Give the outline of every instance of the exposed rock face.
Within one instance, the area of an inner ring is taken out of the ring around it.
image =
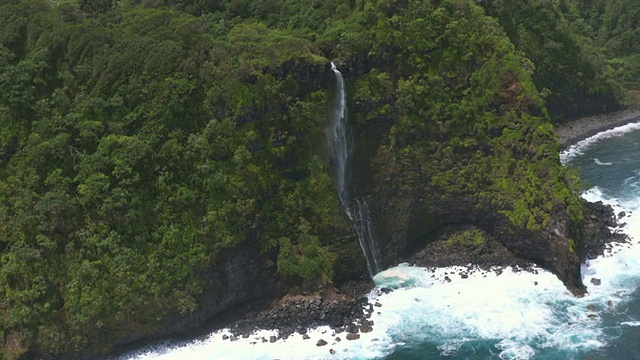
[[[423,266],[442,266],[474,264],[481,266],[504,266],[513,265],[526,268],[533,262],[551,271],[577,296],[586,293],[586,286],[582,282],[580,268],[583,261],[602,255],[607,243],[627,240],[624,234],[613,232],[608,228],[618,226],[611,206],[583,201],[584,219],[577,234],[572,232],[570,217],[565,208],[559,204],[552,210],[546,229],[535,231],[516,226],[496,209],[469,198],[446,195],[431,188],[424,181],[433,175],[426,174],[414,165],[420,161],[391,161],[387,154],[379,154],[373,166],[377,171],[372,187],[369,200],[373,205],[380,235],[381,253],[385,255],[385,264],[390,265],[405,257],[411,263]],[[476,234],[471,237],[464,234]]]
[[[447,193],[432,184],[430,180],[435,174],[422,165],[430,159],[402,158],[382,148],[372,163],[374,174],[369,201],[376,216],[379,232],[379,241],[385,265],[390,265],[403,256],[409,255],[425,247],[417,256],[421,265],[442,266],[473,263],[487,265],[507,265],[524,264],[528,261],[534,262],[554,272],[572,292],[579,294],[585,291],[580,274],[580,256],[570,248],[570,218],[562,206],[557,206],[551,214],[548,228],[534,231],[522,226],[517,226],[501,212],[499,208],[469,194]],[[479,229],[483,240],[481,244],[460,247],[433,245],[438,239],[444,240],[457,233],[462,234],[470,229]]]
[[[605,205],[601,202],[592,203],[584,201],[586,210],[584,221],[581,228],[582,238],[579,254],[582,261],[589,259],[593,259],[604,254],[606,248],[606,244],[613,242],[623,242],[628,240],[628,236],[623,233],[612,231],[611,228],[615,228],[619,225],[614,214],[613,208],[609,205]]]
[[[141,343],[146,343],[168,337],[175,337],[178,333],[191,332],[204,326],[213,319],[216,319],[218,324],[224,325],[224,321],[231,321],[235,320],[232,313],[229,317],[224,316],[225,312],[241,305],[272,298],[276,296],[276,279],[274,269],[265,266],[270,256],[261,254],[257,241],[249,245],[241,246],[223,252],[219,257],[219,266],[202,275],[204,286],[203,292],[198,299],[198,308],[194,313],[175,316],[166,320],[153,337],[141,338],[130,338],[126,344],[119,344],[115,346],[117,352],[125,351]],[[69,354],[63,357],[66,359],[79,358],[99,359],[101,355],[93,353]]]
[[[399,258],[410,255],[427,246],[417,257],[422,265],[441,266],[472,263],[487,265],[512,265],[533,262],[555,273],[573,294],[579,295],[587,291],[580,276],[581,245],[571,213],[580,205],[574,205],[572,210],[550,186],[543,185],[549,176],[543,168],[533,168],[528,165],[549,154],[536,153],[544,146],[552,146],[555,141],[550,133],[542,134],[521,119],[514,129],[529,140],[515,144],[501,139],[504,126],[514,127],[514,123],[502,123],[500,118],[494,128],[488,130],[488,135],[496,138],[483,142],[470,139],[471,146],[448,144],[449,134],[440,134],[441,138],[429,138],[430,134],[420,143],[399,144],[385,127],[377,128],[377,133],[365,135],[379,140],[378,145],[369,143],[369,148],[361,150],[359,170],[363,174],[361,182],[374,216],[380,249],[385,267],[397,263]],[[503,84],[505,96],[495,106],[502,111],[517,109],[530,112],[534,103],[514,104],[508,92],[519,83],[510,73],[510,80]],[[470,253],[469,246],[444,248],[440,245],[428,246],[436,240],[453,236],[459,238],[474,238],[482,238]],[[560,163],[550,162],[548,166],[558,168]],[[493,185],[500,182],[506,185],[500,188]],[[537,200],[526,200],[533,193]]]
[[[408,163],[383,161],[378,166],[379,173],[370,195],[378,225],[381,248],[385,264],[390,265],[404,257],[409,257],[410,262],[424,266],[442,266],[474,264],[482,266],[498,266],[517,265],[525,267],[532,262],[552,271],[576,295],[583,294],[587,289],[582,282],[580,270],[581,264],[586,258],[593,258],[602,254],[606,243],[613,241],[623,241],[625,237],[621,234],[612,233],[608,228],[616,225],[612,210],[606,206],[584,202],[586,211],[584,221],[581,227],[579,240],[572,247],[571,221],[565,209],[560,206],[553,210],[547,230],[533,231],[515,225],[494,208],[479,206],[469,199],[453,197],[446,201],[437,191],[423,191],[426,175],[414,170],[406,170],[401,167],[411,167]],[[460,244],[446,242],[457,234],[465,233],[471,229],[478,229],[482,234],[483,239],[480,243]]]

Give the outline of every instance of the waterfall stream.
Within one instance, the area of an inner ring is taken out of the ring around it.
[[[353,207],[351,201],[351,188],[347,174],[351,150],[351,136],[348,125],[346,93],[342,74],[332,61],[331,66],[336,78],[336,91],[333,116],[330,134],[330,142],[331,154],[334,172],[334,179],[340,201],[350,222],[356,231],[362,251],[366,259],[369,275],[372,277],[381,270],[381,260],[367,203],[362,196],[357,196]]]

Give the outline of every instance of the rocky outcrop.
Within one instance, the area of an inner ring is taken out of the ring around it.
[[[616,242],[625,242],[629,240],[628,236],[619,230],[622,225],[623,219],[626,214],[622,213],[617,218],[614,213],[613,208],[609,205],[605,205],[601,202],[592,203],[585,201],[585,207],[586,213],[581,227],[582,243],[579,249],[579,254],[582,261],[589,259],[594,259],[604,254],[608,244]]]
[[[363,296],[374,286],[368,281],[348,282],[339,288],[327,287],[322,291],[309,294],[294,295],[288,294],[262,308],[255,311],[247,311],[230,327],[230,331],[237,337],[248,337],[257,329],[278,329],[278,338],[288,338],[293,332],[305,335],[310,327],[327,326],[333,328],[336,334],[343,332],[352,333],[360,331],[367,332],[372,330],[372,323],[366,319],[374,312],[372,303],[367,305],[367,298]]]

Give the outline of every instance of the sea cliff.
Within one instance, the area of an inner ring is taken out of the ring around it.
[[[557,15],[542,33],[522,16],[523,27],[507,26],[500,8],[464,0],[414,1],[281,3],[269,5],[260,1],[198,2],[80,1],[76,4],[33,0],[0,2],[0,89],[0,286],[0,356],[4,358],[101,359],[124,347],[204,327],[236,309],[322,291],[330,305],[355,286],[352,281],[368,281],[367,265],[336,191],[327,135],[334,103],[335,78],[329,62],[334,61],[344,76],[347,110],[354,142],[350,183],[368,204],[384,267],[416,255],[424,265],[448,265],[468,259],[484,264],[536,263],[552,271],[577,296],[587,291],[579,276],[590,239],[585,227],[603,229],[599,220],[589,227],[591,210],[580,198],[577,174],[561,165],[553,122],[563,105],[575,110],[576,100],[617,106],[616,78],[592,65],[600,51],[570,30],[577,4],[566,9],[542,0],[535,3]],[[561,30],[560,53],[536,53],[534,44]],[[334,325],[356,315],[339,307],[328,319]],[[566,69],[567,84],[548,84],[558,69]],[[575,76],[569,62],[578,58],[585,71]],[[566,98],[555,92],[569,87],[579,96]],[[430,249],[446,249],[449,255],[435,258]],[[472,248],[484,250],[477,259],[466,254]],[[328,314],[313,306],[311,314]]]

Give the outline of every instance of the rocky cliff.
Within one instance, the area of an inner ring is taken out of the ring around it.
[[[345,77],[349,119],[355,144],[351,182],[369,204],[385,266],[417,253],[425,264],[447,265],[465,259],[485,263],[536,262],[553,271],[576,295],[585,291],[578,274],[585,234],[585,207],[578,195],[576,175],[562,167],[544,97],[547,93],[535,83],[536,65],[519,50],[500,24],[472,0],[431,1],[315,2],[311,7],[298,2],[280,2],[270,7],[259,1],[231,2],[226,6],[185,1],[152,3],[129,1],[74,4],[29,0],[1,3],[0,47],[0,131],[0,358],[100,358],[127,344],[143,342],[198,327],[242,305],[316,291],[367,277],[365,260],[336,193],[327,148],[327,132],[333,105],[334,78],[328,62],[335,59]],[[567,69],[566,57],[541,54],[540,62]],[[461,255],[471,248],[478,249],[474,256]]]

